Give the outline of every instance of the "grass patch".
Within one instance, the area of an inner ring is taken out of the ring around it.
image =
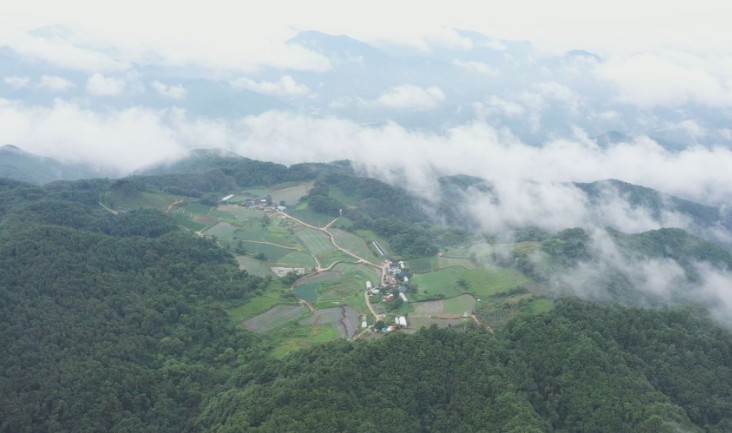
[[[421,257],[409,261],[409,266],[412,272],[419,274],[424,274],[429,273],[437,269],[436,263],[436,259],[433,257]]]
[[[526,312],[530,314],[538,314],[547,312],[554,308],[554,301],[550,299],[542,298],[537,298],[529,302],[525,309]]]
[[[448,257],[443,255],[435,258],[434,261],[436,264],[436,269],[441,269],[455,266],[459,266],[463,267],[467,269],[472,269],[477,268],[475,264],[471,259],[465,258],[460,258]]]
[[[267,294],[250,299],[245,303],[235,308],[227,309],[230,319],[235,323],[239,323],[243,321],[254,317],[270,309],[276,305],[282,303],[281,297],[275,294]]]
[[[289,354],[299,350],[311,347],[339,339],[340,337],[339,332],[332,327],[327,325],[323,326],[319,325],[303,326],[292,323],[279,329],[274,333],[273,338],[278,342],[272,352],[273,357],[279,359],[283,358]]]

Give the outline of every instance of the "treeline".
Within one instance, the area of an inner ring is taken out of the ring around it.
[[[232,368],[257,359],[261,341],[243,330],[235,329],[220,305],[228,301],[241,302],[267,282],[239,271],[232,258],[211,240],[193,237],[180,231],[164,214],[146,209],[112,216],[87,195],[89,185],[72,183],[41,188],[0,180],[0,343],[0,432],[177,432],[189,430],[203,398],[223,388]]]
[[[404,257],[413,257],[430,256],[436,254],[441,246],[454,244],[466,240],[468,233],[456,228],[443,228],[431,223],[426,211],[427,204],[402,189],[371,178],[332,173],[320,177],[307,197],[309,207],[316,212],[337,216],[340,211],[353,222],[352,229],[367,229],[385,237],[394,251]],[[347,206],[331,195],[331,188],[336,188],[351,199],[357,202],[357,206]]]
[[[516,318],[495,334],[479,329],[459,330],[425,329],[412,336],[400,334],[370,342],[328,344],[295,355],[284,361],[271,363],[259,371],[241,370],[227,391],[211,398],[196,423],[201,431],[245,432],[512,432],[675,433],[680,431],[720,433],[732,430],[732,334],[714,325],[696,309],[650,310],[604,307],[570,300],[559,302],[554,310],[543,315]]]
[[[147,188],[154,188],[173,194],[198,197],[205,193],[229,191],[238,187],[269,186],[292,181],[310,181],[329,172],[348,173],[353,172],[350,164],[346,162],[320,163],[304,163],[287,166],[270,162],[258,161],[240,157],[213,157],[205,153],[162,170],[154,170],[144,176],[135,176],[121,180],[118,187],[142,189]]]

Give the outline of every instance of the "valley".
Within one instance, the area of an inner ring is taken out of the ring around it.
[[[387,240],[369,231],[352,229],[353,224],[339,208],[339,215],[333,217],[311,210],[306,196],[314,186],[313,182],[289,182],[276,185],[222,191],[216,203],[203,204],[200,200],[158,192],[109,192],[99,204],[109,211],[116,213],[150,206],[166,213],[195,236],[208,237],[235,256],[240,269],[269,281],[267,289],[240,305],[226,305],[227,310],[233,321],[251,331],[270,335],[279,342],[272,352],[282,357],[291,351],[339,338],[347,339],[374,338],[395,330],[412,333],[420,328],[434,325],[441,327],[463,326],[466,321],[490,327],[491,319],[486,312],[497,306],[490,296],[512,290],[532,280],[514,269],[479,264],[471,256],[471,243],[451,247],[430,256],[412,257],[405,261],[391,249]],[[514,312],[530,311],[532,303],[539,299],[527,291],[500,300]],[[358,203],[336,189],[332,194],[353,207]]]

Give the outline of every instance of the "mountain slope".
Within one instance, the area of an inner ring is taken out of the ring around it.
[[[110,174],[84,164],[70,164],[61,162],[52,158],[44,157],[29,153],[13,145],[0,146],[0,176],[36,184],[43,184],[59,180],[73,180],[109,176]]]

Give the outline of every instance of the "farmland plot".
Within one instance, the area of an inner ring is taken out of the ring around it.
[[[319,325],[328,324],[338,331],[342,338],[352,338],[358,328],[359,322],[359,315],[357,311],[350,307],[346,306],[344,307],[336,307],[316,310],[311,317],[300,320],[297,324],[304,325]]]
[[[377,257],[373,254],[363,239],[353,234],[343,230],[337,229],[328,229],[334,235],[336,243],[341,247],[360,257],[369,261],[375,262],[378,261]]]
[[[255,332],[265,332],[276,328],[286,324],[299,318],[307,311],[305,307],[301,305],[278,305],[264,313],[247,320],[242,323],[249,330]]]

